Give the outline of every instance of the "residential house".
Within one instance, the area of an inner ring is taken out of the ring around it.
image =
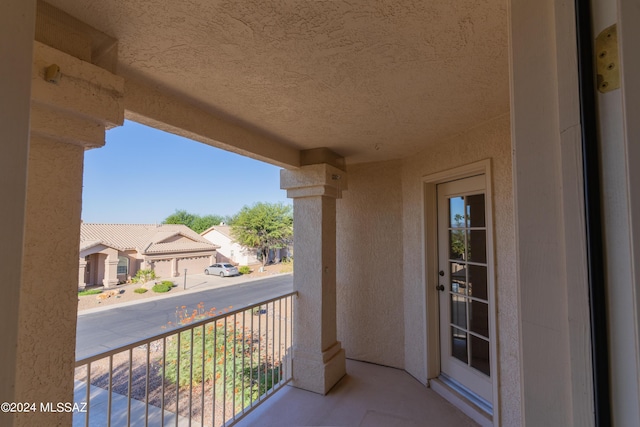
[[[221,224],[210,228],[201,233],[202,237],[219,247],[217,251],[217,262],[229,262],[241,265],[246,265],[255,264],[259,262],[256,255],[256,250],[242,246],[235,241],[231,233],[231,227],[226,225]]]
[[[227,225],[221,224],[210,228],[201,233],[201,236],[219,247],[217,250],[217,262],[230,262],[239,265],[248,265],[262,263],[258,258],[256,249],[245,247],[236,242],[231,232],[231,227]],[[283,249],[270,250],[268,262],[279,261],[284,258],[289,257],[291,252],[289,248],[281,248]]]
[[[417,1],[246,2],[107,0],[90,2],[75,0],[5,0],[0,7],[0,130],[2,145],[0,160],[3,294],[0,303],[4,345],[0,346],[0,402],[67,402],[72,400],[83,162],[84,150],[104,146],[104,132],[128,119],[283,167],[280,183],[294,202],[297,307],[294,330],[293,386],[323,394],[345,375],[345,357],[399,368],[484,423],[496,426],[640,426],[640,291],[640,167],[640,11],[635,0],[553,0]],[[2,413],[1,425],[70,425],[71,413]],[[120,176],[113,175],[113,191],[131,190]],[[605,64],[600,71],[591,70],[595,57]]]
[[[170,279],[181,275],[184,270],[200,273],[208,266],[214,263],[216,258],[216,246],[205,239],[185,225],[168,224],[97,224],[83,222],[81,226],[80,243],[80,256],[79,289],[89,285],[101,285],[109,287],[128,281],[141,269],[153,269],[158,277]]]

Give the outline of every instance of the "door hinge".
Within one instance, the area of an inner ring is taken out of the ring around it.
[[[604,93],[612,91],[620,87],[619,56],[618,52],[617,29],[617,25],[614,24],[604,30],[596,37],[595,44],[597,83],[597,88],[599,92]]]

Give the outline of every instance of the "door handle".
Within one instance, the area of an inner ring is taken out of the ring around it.
[[[440,284],[436,286],[436,289],[439,291],[444,291],[445,289],[444,285]]]

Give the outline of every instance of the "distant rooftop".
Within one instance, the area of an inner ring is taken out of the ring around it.
[[[129,250],[137,250],[142,253],[152,253],[177,252],[203,250],[213,250],[218,247],[184,225],[178,224],[111,224],[81,223],[80,251],[99,244],[111,247],[122,251]],[[176,236],[181,236],[187,238],[174,241],[166,241]]]

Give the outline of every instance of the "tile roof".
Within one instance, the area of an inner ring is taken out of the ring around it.
[[[80,251],[90,248],[97,245],[102,244],[102,242],[98,240],[88,240],[82,241],[81,239],[80,246]]]
[[[227,225],[215,225],[200,233],[203,236],[208,234],[213,231],[217,231],[224,235],[225,236],[233,240],[233,236],[231,230],[231,226]]]
[[[217,226],[211,227],[215,230],[219,232],[225,236],[233,240],[234,240],[233,236],[231,232],[231,226],[223,225],[219,225],[221,226]]]
[[[213,244],[185,225],[177,224],[109,224],[81,223],[80,250],[82,250],[101,244],[120,250],[137,250],[142,253],[158,253],[191,251],[200,250],[215,250],[218,246]],[[166,242],[164,241],[178,235],[186,237],[190,241],[184,241]]]

